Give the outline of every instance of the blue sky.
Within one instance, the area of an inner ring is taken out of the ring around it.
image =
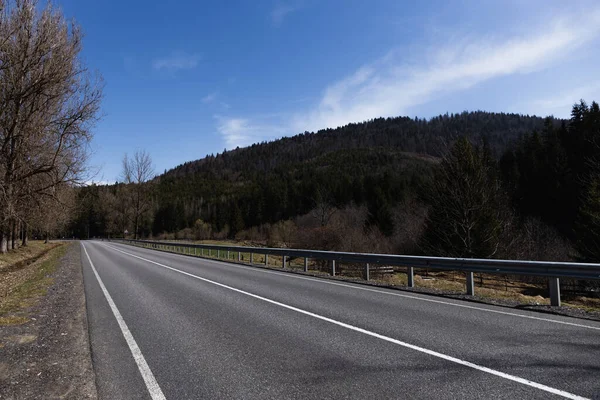
[[[570,105],[581,98],[600,100],[600,5],[595,1],[575,0],[571,2],[546,0],[451,1],[345,0],[208,1],[180,0],[176,2],[56,0],[56,4],[85,31],[83,59],[90,68],[101,72],[105,83],[102,121],[96,126],[90,161],[95,181],[113,182],[119,177],[122,155],[144,149],[152,155],[157,173],[182,163],[239,146],[376,117],[403,115],[425,117],[466,110],[485,110],[568,117]]]

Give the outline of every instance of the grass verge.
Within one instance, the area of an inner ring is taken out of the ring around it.
[[[53,242],[45,244],[43,240],[30,240],[27,246],[22,246],[5,254],[0,254],[0,273],[1,273],[18,269],[35,261],[54,247],[60,246],[60,243]]]
[[[58,244],[33,264],[29,265],[18,271],[18,276],[13,277],[10,283],[10,286],[5,295],[0,296],[0,325],[12,325],[25,323],[29,320],[27,311],[31,306],[35,305],[41,296],[45,295],[49,286],[53,283],[53,279],[49,276],[56,270],[59,260],[65,253],[67,249],[67,245],[63,244]],[[16,275],[16,272],[4,272],[0,277],[6,279],[8,274]]]

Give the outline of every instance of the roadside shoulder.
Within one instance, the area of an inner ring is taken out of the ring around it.
[[[57,261],[57,267],[51,276],[53,280],[46,293],[28,312],[29,321],[22,325],[0,326],[0,399],[64,398],[69,399],[96,399],[97,395],[90,351],[85,298],[81,261],[81,249],[79,243],[70,243],[65,255]]]

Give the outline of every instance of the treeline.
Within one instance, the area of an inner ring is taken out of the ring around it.
[[[571,119],[557,127],[550,121],[546,121],[544,128],[522,138],[515,146],[505,153],[499,163],[503,179],[510,194],[513,208],[522,216],[532,216],[540,219],[556,229],[576,246],[579,258],[590,261],[600,261],[600,193],[598,189],[600,182],[600,106],[595,102],[589,105],[582,101],[572,107]]]
[[[185,164],[165,173],[155,180],[155,214],[149,217],[143,233],[156,235],[192,227],[199,218],[210,225],[213,231],[221,236],[234,237],[241,229],[271,223],[309,213],[323,198],[336,207],[343,207],[351,203],[367,206],[374,216],[369,220],[389,234],[392,229],[389,217],[392,208],[406,197],[411,197],[421,187],[439,158],[458,137],[465,135],[476,142],[485,137],[496,156],[502,154],[508,144],[526,133],[543,126],[543,119],[513,114],[503,114],[480,112],[443,115],[429,120],[404,118],[383,118],[359,124],[352,124],[336,129],[329,129],[234,150]]]
[[[544,119],[535,116],[477,111],[442,115],[429,119],[401,117],[391,118],[380,118],[360,123],[353,123],[334,129],[326,129],[315,132],[307,132],[291,137],[241,148],[182,164],[171,170],[164,172],[160,179],[187,178],[191,176],[198,176],[203,179],[212,179],[237,180],[254,179],[257,174],[271,171],[276,168],[309,161],[333,152],[344,150],[375,148],[394,149],[410,153],[425,154],[440,158],[447,150],[448,145],[463,135],[471,140],[479,140],[484,136],[495,154],[501,154],[511,142],[523,135],[541,127]]]
[[[66,20],[61,13],[49,4],[42,7],[34,0],[0,2],[0,136],[0,253],[26,244],[31,234],[47,237],[64,229],[70,221],[74,186],[81,183],[90,131],[99,109],[101,92],[79,57],[82,46],[82,35],[78,25]]]
[[[484,136],[499,155],[506,147],[507,143],[532,130],[543,126],[543,119],[536,117],[480,112],[465,113],[444,115],[429,120],[404,118],[383,118],[283,139],[226,152],[182,165],[157,177],[151,184],[153,210],[145,215],[139,226],[139,235],[146,236],[177,232],[194,226],[199,219],[210,226],[214,236],[231,238],[246,228],[273,223],[307,213],[324,200],[338,208],[352,203],[366,206],[372,215],[368,220],[389,235],[393,229],[390,216],[395,205],[419,190],[444,151],[461,133],[478,142]],[[72,227],[73,233],[79,237],[117,235],[134,231],[132,227],[125,228],[107,216],[114,213],[101,204],[123,203],[113,199],[125,197],[121,184],[107,188],[91,188],[80,194],[94,209],[84,207]]]
[[[380,119],[255,145],[184,164],[142,185],[148,190],[149,210],[141,215],[137,230],[124,212],[118,218],[107,204],[129,204],[118,199],[135,184],[88,187],[78,194],[88,202],[72,227],[79,236],[120,236],[126,230],[133,235],[177,239],[233,238],[287,246],[454,256],[553,259],[597,259],[597,222],[600,148],[596,145],[599,133],[598,105],[582,103],[574,106],[571,120],[479,112],[440,116],[429,120],[402,118]]]

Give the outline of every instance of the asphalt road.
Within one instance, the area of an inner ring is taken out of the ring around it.
[[[138,248],[120,244],[84,241],[82,255],[93,361],[99,394],[102,399],[308,399],[353,398],[367,399],[410,398],[470,399],[493,398],[505,399],[600,398],[600,323],[484,305],[319,279]]]

